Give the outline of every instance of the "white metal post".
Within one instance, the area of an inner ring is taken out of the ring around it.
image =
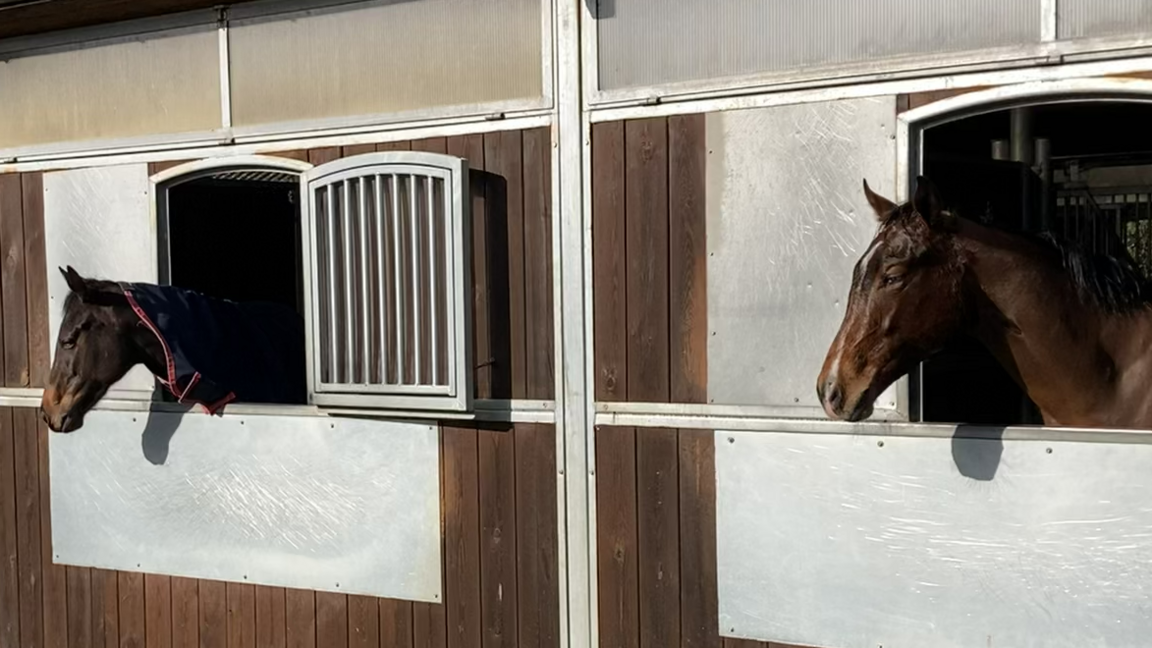
[[[581,0],[557,0],[554,5],[556,56],[556,120],[551,134],[554,151],[554,283],[557,349],[556,364],[556,417],[560,551],[559,555],[561,642],[563,648],[592,648],[595,644],[596,595],[591,517],[593,462],[589,450],[592,436],[593,404],[587,365],[592,349],[585,324],[587,319],[585,241],[588,223],[584,209],[585,120],[583,116],[580,24],[584,8]]]

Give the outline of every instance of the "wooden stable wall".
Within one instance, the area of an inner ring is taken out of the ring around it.
[[[593,253],[596,400],[610,402],[705,403],[707,398],[707,336],[705,170],[707,159],[704,114],[595,124],[592,133]],[[716,505],[713,433],[709,430],[596,427],[597,525],[600,645],[604,648],[750,648],[767,644],[722,638],[719,634],[716,571]]]
[[[554,426],[533,424],[442,426],[444,605],[438,605],[51,564],[50,479],[69,479],[69,475],[48,474],[48,432],[33,409],[0,409],[0,648],[132,648],[249,648],[266,647],[495,648],[559,646],[556,463]],[[553,391],[551,278],[550,139],[547,129],[380,145],[460,154],[469,159],[473,174],[477,391],[483,397],[552,399]],[[0,308],[3,340],[0,373],[6,387],[43,387],[48,369],[48,318],[41,175],[0,175]],[[317,163],[377,148],[372,146],[323,149],[283,154]]]

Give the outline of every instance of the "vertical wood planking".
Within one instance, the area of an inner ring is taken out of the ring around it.
[[[518,644],[523,648],[558,648],[560,627],[557,605],[559,587],[556,578],[558,537],[557,532],[555,427],[551,425],[517,424],[515,429],[516,467],[516,524],[517,546]]]
[[[341,147],[326,147],[324,148],[311,149],[307,151],[307,161],[316,166],[330,162],[340,158],[341,154]]]
[[[639,573],[641,646],[655,648],[680,645],[680,596],[678,439],[676,430],[648,428],[637,428],[636,433]]]
[[[39,464],[41,541],[44,644],[46,648],[67,648],[68,643],[67,578],[66,567],[53,563],[51,513],[50,507],[51,495],[49,468],[50,460],[48,443],[50,431],[34,410],[22,407],[20,416],[26,417],[29,432],[37,438]]]
[[[636,432],[633,428],[596,427],[597,502],[597,521],[600,648],[637,648],[640,644],[640,631],[638,563]]]
[[[281,151],[270,153],[269,155],[306,162],[309,162],[308,150],[290,150],[288,151]]]
[[[485,170],[483,135],[478,134],[447,138],[447,154],[468,159],[470,172],[470,204],[472,235],[472,290],[471,294],[474,378],[474,397],[479,398],[491,398],[493,363],[490,335],[490,296],[488,268],[489,262],[487,241],[488,237],[488,222],[486,212],[486,196],[488,180]]]
[[[286,620],[286,640],[288,648],[315,648],[317,636],[316,630],[317,616],[315,594],[311,591],[292,589],[285,589]]]
[[[49,315],[44,217],[43,179],[41,173],[22,173],[26,288],[29,383],[33,388],[46,386],[49,369],[49,352],[51,343],[48,319]]]
[[[546,127],[525,131],[523,138],[523,219],[526,332],[526,397],[533,399],[552,400],[554,393],[553,312],[551,274],[548,270],[552,259],[551,152],[551,132]]]
[[[707,398],[707,269],[705,181],[706,166],[705,115],[670,117],[668,122],[669,142],[669,241],[670,383],[671,402],[704,403]]]
[[[116,648],[119,644],[119,609],[117,576],[115,572],[93,568],[91,574],[93,614],[93,637],[95,647]]]
[[[680,558],[681,592],[681,645],[685,648],[721,648],[722,642],[718,634],[718,599],[716,576],[716,492],[713,432],[706,430],[681,430],[679,434]]]
[[[199,628],[200,644],[202,648],[226,648],[228,619],[226,585],[222,582],[206,580],[200,580],[198,596],[199,600]]]
[[[196,648],[200,645],[199,624],[199,584],[197,580],[183,577],[173,577],[170,584],[171,588],[172,630],[172,648]]]
[[[33,409],[17,408],[12,411],[13,419],[15,468],[14,473],[16,487],[18,567],[20,590],[20,645],[24,648],[32,648],[43,646],[43,601],[41,515],[38,439]]]
[[[285,589],[278,587],[257,586],[255,592],[256,618],[256,648],[287,648],[286,627]]]
[[[145,598],[144,602],[145,616],[145,632],[146,644],[148,648],[171,648],[173,630],[172,625],[172,600],[171,577],[153,574],[145,574],[144,579]]]
[[[498,398],[524,398],[527,392],[525,328],[526,321],[525,304],[524,226],[523,197],[523,138],[519,131],[484,134],[486,170],[503,180],[494,197],[490,195],[488,218],[492,228],[491,247],[504,253],[492,255],[505,261],[504,267],[497,268],[491,267],[493,289],[491,319],[493,323],[493,344],[496,361],[493,397]],[[503,232],[503,240],[496,239]]]
[[[0,648],[20,648],[20,594],[21,588],[17,524],[18,520],[15,439],[13,413],[10,408],[0,408]]]
[[[412,645],[417,648],[443,648],[449,645],[447,624],[443,606],[424,603],[414,603],[412,614]]]
[[[27,387],[29,382],[26,281],[25,268],[22,177],[17,174],[0,174],[0,290],[2,294],[3,314],[4,385],[8,387]]]
[[[70,648],[93,648],[98,645],[94,636],[93,614],[94,610],[91,582],[91,569],[80,567],[67,567],[67,611],[68,615],[67,628],[68,639],[67,644]]]
[[[626,247],[624,143],[624,122],[595,123],[592,127],[592,151],[593,289],[595,397],[599,401],[627,401],[627,364],[628,354]]]
[[[365,596],[348,596],[348,644],[350,648],[376,648],[380,645],[379,632],[379,615],[377,599]]]
[[[379,648],[413,648],[413,604],[407,601],[379,598]]]
[[[670,394],[669,381],[668,244],[668,193],[667,122],[663,117],[625,122],[625,171],[627,302],[628,350],[628,399],[639,402],[668,402]]]
[[[256,636],[256,610],[254,586],[240,583],[227,583],[226,592],[228,635],[228,648],[254,648]]]
[[[442,437],[444,464],[443,479],[445,599],[447,630],[447,645],[451,648],[478,648],[481,644],[481,577],[478,456],[478,432],[472,429],[442,426]]]
[[[398,141],[378,143],[376,146],[376,151],[394,151],[411,150],[411,142],[404,140]]]
[[[351,145],[342,147],[341,157],[349,157],[374,152],[376,151],[376,144],[372,143],[367,144]]]
[[[483,627],[482,641],[485,648],[514,647],[518,645],[516,616],[517,606],[516,538],[515,473],[516,457],[515,436],[512,430],[479,430],[478,450],[479,454],[479,522],[481,530],[480,574],[481,586],[480,597]]]
[[[148,169],[149,177],[171,168],[187,163],[190,160],[164,160],[166,161],[150,162],[148,165]],[[282,155],[280,154],[272,154],[275,155]]]
[[[411,141],[411,150],[416,151],[420,151],[444,154],[447,152],[447,138],[443,137],[435,137],[416,140]]]
[[[144,574],[137,572],[118,572],[118,595],[119,617],[120,643],[121,648],[143,648],[146,644]]]
[[[317,591],[315,596],[316,608],[316,638],[317,646],[323,648],[346,648],[348,644],[349,617],[348,610],[348,597],[343,594]]]

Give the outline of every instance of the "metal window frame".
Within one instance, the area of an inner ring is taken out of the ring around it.
[[[300,175],[302,221],[304,294],[309,402],[322,408],[351,408],[365,410],[399,410],[419,412],[471,412],[473,399],[470,291],[471,279],[471,205],[467,160],[456,156],[418,151],[384,151],[353,156],[313,167]],[[441,178],[445,183],[445,216],[450,219],[445,231],[446,261],[449,265],[446,323],[448,334],[446,348],[449,384],[447,388],[412,389],[407,387],[348,385],[323,382],[320,375],[322,345],[319,337],[321,312],[325,305],[319,302],[319,264],[315,250],[318,244],[316,191],[320,187],[355,178],[395,174]]]
[[[977,115],[1023,106],[1103,101],[1152,104],[1152,81],[1139,79],[1097,78],[1073,78],[1008,85],[966,93],[931,103],[899,114],[896,121],[896,195],[893,199],[899,202],[909,200],[914,191],[915,177],[922,172],[924,153],[924,132],[931,128]],[[906,377],[909,387],[905,390],[908,394],[907,405],[917,420],[923,411],[924,388],[921,363]]]
[[[984,71],[1000,71],[1038,66],[1051,66],[1079,60],[1093,60],[1147,55],[1152,49],[1152,35],[1145,34],[1057,40],[1058,0],[1040,0],[1038,40],[1032,43],[937,54],[904,55],[848,63],[806,67],[798,69],[604,90],[600,88],[598,35],[594,13],[586,7],[585,18],[590,27],[582,33],[584,101],[587,110],[616,109],[793,90],[826,88],[846,85],[941,76]]]

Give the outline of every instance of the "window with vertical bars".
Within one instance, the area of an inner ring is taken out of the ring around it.
[[[398,151],[361,155],[316,167],[305,174],[305,229],[310,391],[314,404],[340,407],[464,411],[471,407],[469,329],[466,289],[468,285],[468,162],[456,157],[431,153]]]

